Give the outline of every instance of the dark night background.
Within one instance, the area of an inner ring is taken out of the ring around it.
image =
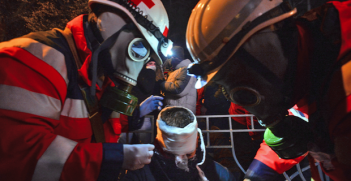
[[[88,0],[0,0],[0,42],[9,40],[29,33],[35,31],[42,31],[49,30],[53,28],[57,28],[64,29],[66,23],[78,15],[89,12],[88,4]],[[199,0],[160,0],[163,2],[168,14],[170,20],[170,24],[168,37],[174,42],[174,45],[179,45],[183,47],[185,51],[185,58],[191,58],[186,48],[185,37],[186,30],[188,19],[193,9]],[[297,6],[300,11],[298,15],[302,15],[308,9],[322,5],[322,4],[328,0],[288,0],[293,6]],[[238,146],[236,150],[238,155],[245,155],[246,153],[243,145],[242,147]],[[248,160],[240,160],[240,162],[249,165],[251,162],[255,152],[253,152],[252,158]],[[245,141],[243,140],[238,143],[239,145]],[[217,0],[221,2],[225,0]]]
[[[26,34],[35,31],[42,31],[57,28],[64,29],[66,23],[78,15],[89,12],[88,4],[88,0],[0,0],[0,41],[6,41]],[[187,22],[193,8],[197,4],[198,0],[162,0],[169,16],[170,22],[169,38],[171,38],[175,45],[179,45],[185,48],[185,35]],[[186,58],[190,58],[190,56],[186,50]]]
[[[88,0],[0,0],[0,41],[4,41],[27,34],[33,31],[41,31],[56,28],[64,29],[66,23],[78,15],[89,12],[88,5],[87,6]],[[185,35],[187,23],[191,13],[191,11],[195,6],[199,0],[160,0],[163,2],[169,16],[170,22],[169,38],[173,41],[175,45],[181,45],[185,50],[185,57],[190,59],[189,53],[187,52],[185,44]],[[310,2],[310,7],[315,7],[322,4],[326,0],[290,0],[291,4],[295,5],[298,4],[303,11],[308,8],[308,2]]]

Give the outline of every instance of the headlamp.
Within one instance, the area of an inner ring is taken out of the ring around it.
[[[172,56],[173,54],[173,52],[171,50],[167,52],[167,56]]]
[[[170,39],[164,38],[163,41],[167,41],[168,42],[164,42],[160,47],[159,45],[159,50],[166,58],[168,55],[172,55],[172,51],[171,51],[173,47],[173,43]]]

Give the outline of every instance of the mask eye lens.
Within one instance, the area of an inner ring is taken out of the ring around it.
[[[146,56],[146,55],[148,51],[145,47],[142,42],[134,42],[132,45],[131,50],[133,51],[131,51],[133,56],[139,59],[141,59]]]
[[[230,99],[235,103],[242,106],[249,106],[249,107],[257,105],[261,102],[261,97],[259,93],[257,91],[247,87],[239,87],[232,89],[230,93]]]
[[[135,61],[143,61],[147,59],[150,53],[150,48],[146,41],[144,39],[140,38],[134,38],[130,43],[128,47],[128,53],[130,58]]]

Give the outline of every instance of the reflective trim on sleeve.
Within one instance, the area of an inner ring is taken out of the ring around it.
[[[17,38],[10,41],[1,43],[0,48],[13,47],[19,47],[24,49],[32,54],[36,57],[42,60],[51,66],[56,70],[58,71],[65,81],[67,86],[69,81],[68,78],[66,64],[64,55],[62,53],[55,49],[51,47],[29,38]]]
[[[84,100],[74,99],[67,98],[65,101],[61,115],[73,118],[88,118],[89,116],[86,106],[84,102]]]
[[[36,115],[57,120],[61,119],[60,118],[61,104],[61,100],[46,95],[34,92],[18,87],[0,84],[0,108],[2,109],[15,111],[27,113]]]
[[[292,113],[292,115],[293,115],[302,119],[307,122],[308,122],[308,120],[303,113],[293,108],[289,109],[288,111]]]
[[[65,163],[72,151],[75,147],[77,144],[77,142],[71,140],[64,137],[58,135],[53,141],[38,161],[32,178],[32,181],[57,181],[59,180]]]

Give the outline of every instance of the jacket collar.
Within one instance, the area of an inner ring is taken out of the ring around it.
[[[88,15],[84,14],[78,16],[69,22],[67,23],[66,27],[70,29],[72,33],[77,49],[77,51],[82,62],[82,66],[78,71],[80,77],[89,87],[92,84],[90,79],[89,78],[89,68],[91,60],[92,53],[92,49],[89,49],[86,36],[86,32],[84,31],[84,27],[87,22],[88,24]],[[97,84],[96,87],[99,98],[102,94],[102,90],[109,85],[113,84],[111,80],[109,79],[105,79],[104,83],[101,89]]]

